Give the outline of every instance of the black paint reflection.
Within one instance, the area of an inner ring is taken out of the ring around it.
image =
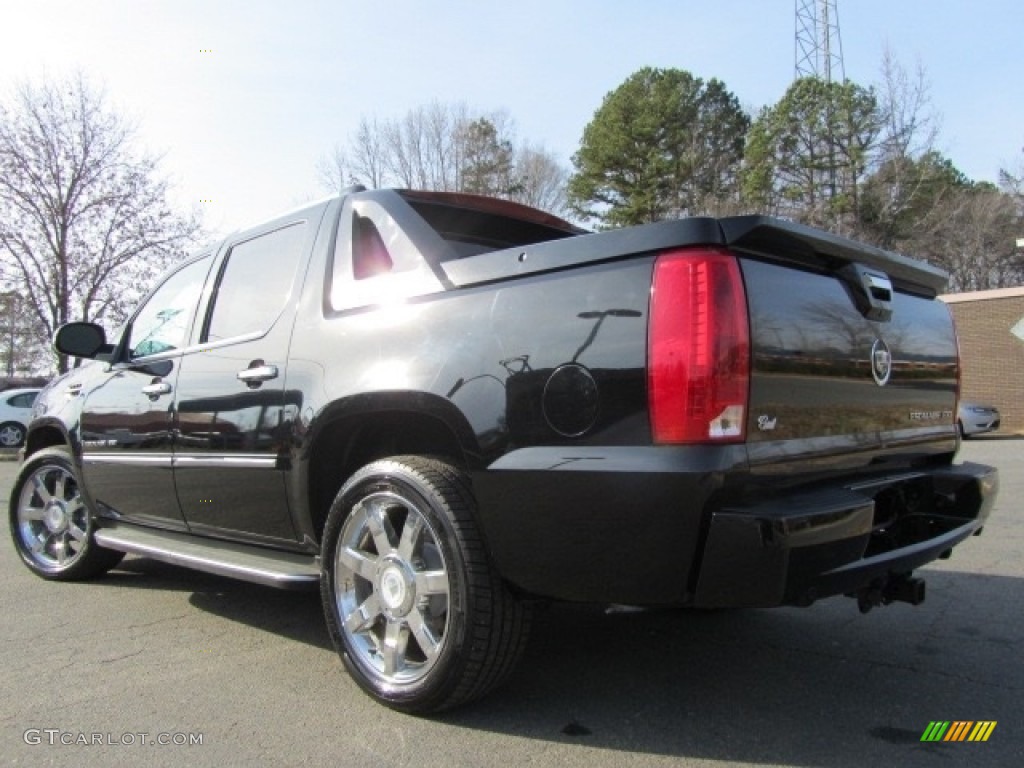
[[[956,383],[956,344],[944,304],[896,292],[891,322],[872,322],[860,314],[838,279],[760,262],[744,261],[753,336],[751,400],[748,429],[750,442],[823,437],[863,437],[866,445],[877,443],[883,434],[951,423]],[[880,387],[872,377],[871,348],[878,339],[884,340],[892,355],[892,373],[888,383]],[[921,413],[931,416],[922,421]]]

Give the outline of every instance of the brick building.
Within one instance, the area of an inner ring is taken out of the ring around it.
[[[1000,433],[1024,433],[1024,287],[947,295],[941,297],[951,308],[958,330],[963,367],[962,380],[962,398],[999,407],[1002,419]]]

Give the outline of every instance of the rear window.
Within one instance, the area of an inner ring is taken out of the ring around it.
[[[574,236],[584,232],[557,218],[514,203],[467,195],[450,194],[451,204],[445,201],[446,194],[404,193],[405,200],[450,246],[455,258],[462,258],[492,251],[529,245]]]

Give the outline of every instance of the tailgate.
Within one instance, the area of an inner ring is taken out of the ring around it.
[[[947,306],[934,298],[946,281],[943,272],[922,263],[797,225],[759,217],[741,217],[721,221],[730,249],[739,255],[746,289],[751,329],[751,377],[747,432],[751,468],[787,471],[797,457],[804,473],[809,457],[822,460],[814,467],[824,470],[844,469],[883,462],[911,463],[956,450],[955,417],[958,382],[958,360],[956,334]]]

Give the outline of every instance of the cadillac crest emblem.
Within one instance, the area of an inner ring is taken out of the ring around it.
[[[870,359],[872,376],[878,386],[885,386],[889,380],[892,370],[892,360],[890,351],[888,345],[882,339],[877,338],[872,346]]]

